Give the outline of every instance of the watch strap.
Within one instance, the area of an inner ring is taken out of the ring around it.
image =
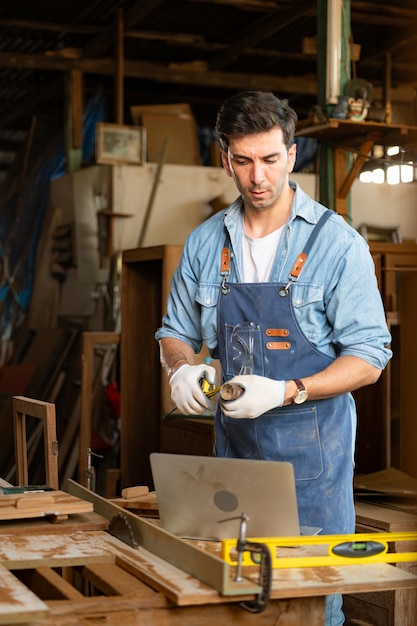
[[[305,391],[306,389],[304,385],[300,379],[293,379],[297,387],[297,389],[295,393],[292,398],[292,400],[293,402],[300,392]]]

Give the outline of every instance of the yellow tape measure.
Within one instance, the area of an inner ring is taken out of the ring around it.
[[[273,568],[334,566],[339,565],[386,562],[391,563],[417,561],[417,551],[405,552],[388,552],[389,543],[396,542],[417,541],[417,532],[401,532],[399,533],[362,533],[342,535],[324,535],[266,538],[248,538],[247,542],[254,542],[266,545],[270,550]],[[224,539],[221,543],[221,558],[233,566],[238,564],[237,539]],[[319,555],[306,555],[300,551],[298,556],[287,556],[289,551],[285,550],[285,556],[279,554],[281,549],[288,548],[304,548],[322,545],[328,545],[327,554]],[[241,566],[252,566],[257,564],[256,556],[245,550],[241,556]]]
[[[204,394],[209,398],[210,398],[217,394],[219,391],[221,387],[208,382],[206,378],[204,376],[200,381],[200,385],[202,389]]]

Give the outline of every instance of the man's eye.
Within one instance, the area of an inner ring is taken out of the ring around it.
[[[277,162],[277,159],[275,158],[271,159],[265,159],[265,163],[269,164],[273,164]]]

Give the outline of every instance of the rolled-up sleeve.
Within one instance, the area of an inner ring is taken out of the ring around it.
[[[326,313],[333,328],[332,340],[338,351],[338,355],[347,355],[359,357],[381,370],[385,368],[392,355],[390,347],[391,337],[387,324],[381,295],[378,287],[373,260],[366,242],[359,235],[352,239],[350,244],[341,256],[333,272],[335,280],[331,282],[331,289],[327,291]]]

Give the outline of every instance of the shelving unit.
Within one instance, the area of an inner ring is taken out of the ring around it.
[[[331,145],[334,149],[334,175],[335,203],[334,210],[345,217],[347,216],[347,198],[352,185],[369,156],[374,145],[393,146],[398,145],[404,148],[417,145],[417,126],[398,125],[364,121],[364,122],[334,119],[330,118],[324,122],[315,122],[311,120],[301,121],[297,128],[296,137],[310,137]],[[354,151],[357,156],[349,168],[347,156],[348,151]]]

